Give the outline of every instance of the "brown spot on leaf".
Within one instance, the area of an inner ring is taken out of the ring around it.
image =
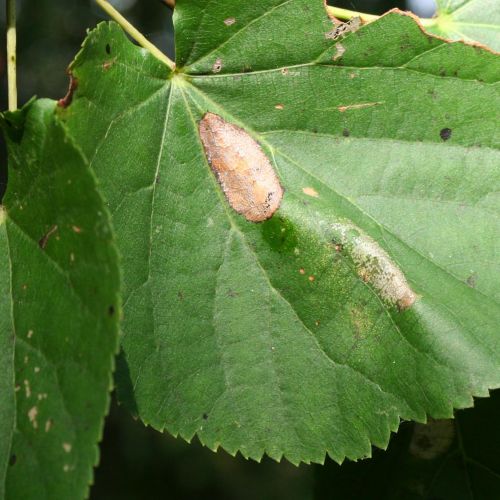
[[[440,132],[440,136],[443,141],[446,141],[451,138],[452,132],[453,131],[449,128],[443,128]]]
[[[338,43],[335,46],[336,50],[335,54],[332,56],[332,60],[335,61],[339,60],[344,54],[346,50],[344,46],[342,44]]]
[[[39,246],[41,249],[45,249],[49,239],[58,229],[58,225],[53,225],[48,231],[39,241]]]
[[[477,275],[473,273],[473,274],[470,275],[466,280],[467,285],[472,288],[475,288],[477,284]]]
[[[284,109],[284,105],[282,104],[277,104],[276,106],[275,104],[275,109],[279,110],[283,110]]]
[[[311,187],[304,187],[302,190],[304,194],[305,194],[312,197],[318,198],[319,196],[318,192],[313,188]]]
[[[212,67],[212,72],[214,73],[218,73],[221,71],[222,67],[222,60],[219,58],[217,58]]]
[[[361,17],[354,17],[346,22],[338,25],[330,31],[325,34],[325,38],[335,40],[348,34],[348,33],[355,32],[361,27]]]
[[[73,99],[74,92],[75,92],[78,86],[78,81],[73,75],[70,71],[69,74],[69,79],[70,77],[69,85],[67,93],[63,98],[58,101],[58,106],[62,107],[63,108],[67,108],[71,103]]]
[[[339,106],[337,107],[338,111],[342,113],[348,111],[348,110],[361,109],[367,108],[383,104],[382,102],[369,102],[367,103],[360,103],[348,105]]]
[[[102,67],[103,71],[108,71],[115,63],[116,62],[116,58],[103,62]]]
[[[38,413],[38,408],[35,406],[28,411],[28,417],[34,429],[37,429],[38,427],[37,417]]]
[[[218,115],[207,112],[199,123],[199,133],[209,163],[231,207],[238,213],[244,216],[248,221],[259,222],[269,219],[279,207],[283,195],[283,191],[278,178],[269,160],[262,150],[259,144],[245,131],[241,128],[224,120]]]
[[[31,391],[30,384],[28,380],[24,380],[23,383],[24,383],[25,391],[26,398],[30,398],[31,396]]]

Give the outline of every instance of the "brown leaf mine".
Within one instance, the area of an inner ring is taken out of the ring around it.
[[[418,297],[411,288],[402,271],[378,243],[355,226],[349,223],[336,223],[331,226],[335,233],[337,245],[351,257],[359,277],[373,288],[385,303],[397,307],[401,312],[412,306]]]
[[[270,218],[278,208],[283,196],[283,189],[275,172],[269,160],[262,150],[259,144],[245,131],[241,128],[224,120],[218,115],[207,112],[199,123],[199,133],[209,163],[231,207],[249,221],[254,222],[260,222]]]

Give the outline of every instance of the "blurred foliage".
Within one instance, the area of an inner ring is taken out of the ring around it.
[[[30,0],[18,0],[18,63],[19,101],[21,105],[34,95],[41,97],[59,98],[65,94],[68,79],[65,70],[79,49],[88,29],[107,18],[92,0],[38,0],[34,2]],[[124,4],[132,6],[124,12],[133,24],[137,25],[151,40],[163,49],[173,53],[173,31],[170,11],[157,0],[120,0],[113,2],[117,5]],[[5,54],[3,51],[0,67],[3,82],[5,83]],[[2,89],[1,101],[2,109],[6,107],[5,84]],[[5,9],[1,8],[3,23]]]

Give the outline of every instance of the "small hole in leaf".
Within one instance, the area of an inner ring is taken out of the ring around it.
[[[350,131],[347,129],[343,129],[342,134],[345,137],[349,137],[350,135]]]
[[[113,316],[115,312],[115,309],[113,305],[110,305],[108,309],[108,312],[109,316]]]
[[[111,54],[111,48],[110,44],[107,44],[106,47],[106,52],[108,55]]]
[[[9,465],[11,466],[15,465],[15,464],[17,460],[17,456],[14,454],[13,453],[10,457],[9,461]]]
[[[452,130],[449,128],[443,128],[440,132],[440,136],[443,141],[446,141],[450,138],[452,134]]]
[[[202,416],[203,419],[206,420],[208,419],[208,414],[206,413],[205,412]]]

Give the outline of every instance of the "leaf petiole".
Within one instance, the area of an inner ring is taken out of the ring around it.
[[[15,111],[17,108],[17,80],[16,37],[16,0],[7,0],[6,8],[7,28],[7,61],[8,83],[8,107],[10,111]]]
[[[167,65],[171,70],[175,70],[175,63],[169,58],[153,44],[123,16],[106,0],[95,0],[98,5],[132,37],[137,43],[147,50],[158,59]]]
[[[381,16],[358,12],[346,9],[331,6],[327,5],[326,7],[329,14],[340,20],[349,20],[355,17],[359,17],[363,22],[368,23],[372,22],[378,19]],[[424,27],[428,27],[434,25],[436,21],[433,19],[419,18],[420,22]]]

